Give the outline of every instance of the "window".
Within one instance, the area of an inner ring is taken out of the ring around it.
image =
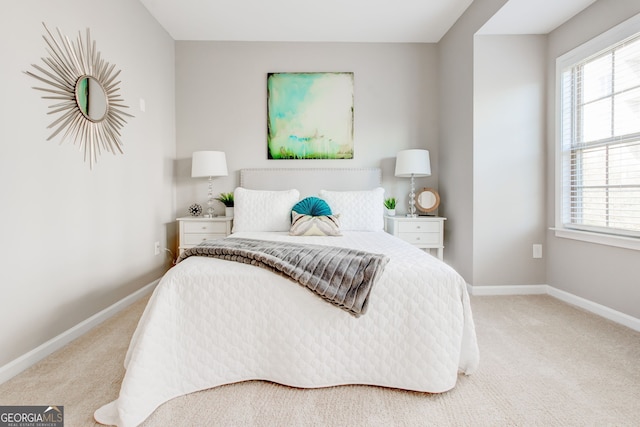
[[[560,167],[558,187],[559,195],[559,208],[556,227],[562,229],[635,238],[640,237],[640,32],[603,49],[586,55],[572,55],[558,60],[559,98],[559,119],[558,162]]]

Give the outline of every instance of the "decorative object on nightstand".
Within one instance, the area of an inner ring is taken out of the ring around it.
[[[440,197],[438,193],[435,189],[431,188],[425,188],[417,194],[415,200],[417,209],[421,212],[427,214],[436,210],[440,203]]]
[[[189,214],[192,216],[196,217],[201,215],[202,213],[202,206],[198,204],[192,204],[188,209]]]
[[[391,197],[384,200],[384,204],[386,211],[387,215],[391,216],[395,216],[396,212],[395,210],[396,206],[396,199],[392,197]]]
[[[437,257],[443,261],[444,239],[444,222],[447,218],[431,216],[424,216],[415,218],[399,216],[387,216],[385,219],[385,226],[387,232],[419,248],[429,250],[434,248],[437,252]]]
[[[214,217],[214,212],[213,207],[214,201],[212,181],[213,177],[224,176],[228,175],[225,153],[220,151],[195,151],[192,156],[192,177],[208,177],[208,204],[207,215],[204,217],[210,218]]]
[[[227,236],[231,233],[232,221],[233,217],[217,217],[213,218],[193,217],[183,217],[177,219],[179,225],[178,246],[178,256],[186,249],[193,247],[206,240],[221,239]]]
[[[397,155],[396,159],[395,176],[398,177],[411,177],[411,184],[409,196],[409,212],[406,216],[413,218],[417,217],[415,210],[415,185],[414,178],[430,176],[431,172],[429,151],[421,149],[411,149],[400,151]]]
[[[225,216],[230,217],[232,217],[234,213],[234,196],[233,192],[228,192],[230,193],[220,193],[220,195],[215,199],[221,202],[225,205]]]

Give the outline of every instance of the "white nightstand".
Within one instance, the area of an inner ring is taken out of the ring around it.
[[[183,217],[177,219],[179,226],[179,232],[178,251],[180,255],[184,250],[197,245],[205,240],[214,239],[220,239],[228,236],[231,232],[231,226],[233,217],[215,217],[211,218],[195,217]]]
[[[437,257],[441,260],[443,259],[444,239],[444,222],[447,218],[431,216],[421,216],[413,218],[404,216],[385,216],[385,226],[387,232],[420,248],[425,249],[437,249]]]

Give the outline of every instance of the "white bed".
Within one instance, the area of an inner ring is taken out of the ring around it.
[[[132,426],[140,424],[161,404],[175,397],[224,384],[259,379],[297,387],[310,388],[352,384],[374,385],[435,393],[445,392],[455,386],[459,373],[471,374],[478,365],[478,351],[473,321],[465,282],[454,270],[434,257],[382,231],[343,231],[341,236],[291,236],[285,231],[244,231],[242,226],[230,237],[349,247],[387,255],[390,259],[371,291],[366,314],[357,318],[317,297],[312,292],[284,277],[251,265],[198,256],[189,257],[170,270],[156,288],[133,337],[125,362],[126,372],[118,399],[97,410],[94,416],[99,423]],[[365,179],[358,186],[370,189],[372,184]],[[260,171],[260,183],[266,182]]]

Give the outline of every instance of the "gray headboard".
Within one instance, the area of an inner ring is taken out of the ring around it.
[[[240,187],[257,190],[281,190],[296,189],[300,191],[301,197],[317,195],[320,190],[344,191],[363,190],[370,190],[381,186],[381,170],[377,168],[311,168],[307,169],[299,168],[286,168],[277,169],[264,168],[260,169],[240,169]]]

